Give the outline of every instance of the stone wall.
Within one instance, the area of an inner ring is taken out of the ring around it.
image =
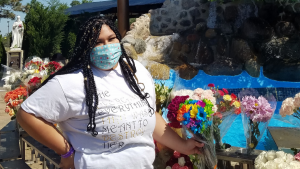
[[[212,2],[205,0],[166,0],[161,8],[148,11],[150,12],[142,16],[136,22],[131,25],[131,29],[125,38],[127,51],[136,59],[141,61],[146,66],[150,69],[151,65],[160,64],[166,67],[178,70],[182,78],[189,79],[194,77],[199,69],[203,69],[207,74],[214,75],[238,75],[245,69],[252,77],[258,77],[260,70],[260,66],[263,66],[265,76],[275,80],[292,81],[300,81],[300,2],[290,3],[286,2],[265,0],[266,1],[235,1],[225,0],[221,3],[216,1]],[[167,79],[166,72],[163,77]],[[135,44],[129,41],[135,41]]]

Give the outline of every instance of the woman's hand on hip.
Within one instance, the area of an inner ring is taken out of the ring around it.
[[[74,161],[75,151],[72,155],[66,158],[62,158],[61,156],[61,160],[59,166],[61,169],[75,169],[74,165]]]

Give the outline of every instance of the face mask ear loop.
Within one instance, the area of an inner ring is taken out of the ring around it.
[[[124,61],[130,70],[133,74],[134,77],[137,82],[137,84],[143,85],[143,89],[142,87],[141,91],[144,91],[145,87],[146,86],[142,83],[139,83],[138,79],[135,74],[134,74],[132,69],[129,64],[125,61]]]

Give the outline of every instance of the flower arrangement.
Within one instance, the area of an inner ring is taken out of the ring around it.
[[[63,65],[60,64],[60,63],[53,61],[49,62],[49,63],[44,65],[43,69],[46,69],[47,70],[47,74],[50,75],[54,74],[56,72],[60,69],[61,69]]]
[[[259,154],[255,160],[255,168],[258,169],[300,169],[300,162],[295,160],[297,158],[292,155],[281,151],[276,151],[272,150],[270,151],[264,151]]]
[[[18,110],[22,102],[26,99],[28,94],[26,88],[25,88],[21,86],[14,90],[10,91],[5,94],[4,101],[5,99],[6,105],[5,112],[9,114],[13,120],[15,117],[16,113]]]
[[[294,98],[290,98],[292,97],[285,99],[282,103],[282,105],[280,109],[279,114],[282,116],[280,117],[292,116],[298,119],[298,121],[294,124],[300,124],[300,93],[297,93]]]
[[[45,63],[44,62],[41,58],[37,57],[33,57],[31,60],[25,63],[25,68],[23,69],[28,70],[40,70],[41,66]]]
[[[213,129],[214,134],[214,138],[216,142],[216,150],[225,149],[228,144],[223,144],[221,139],[225,136],[229,129],[232,123],[241,112],[240,102],[237,98],[237,97],[234,93],[230,94],[229,94],[228,90],[224,88],[221,90],[213,84],[212,83],[207,86],[211,88],[210,89],[214,94],[215,99],[216,97],[216,103],[217,109],[216,113],[214,113],[213,125],[214,131]]]
[[[246,137],[246,141],[247,153],[251,153],[253,149],[255,149],[267,126],[274,113],[277,104],[276,100],[272,94],[268,94],[264,96],[260,96],[256,90],[252,89],[247,89],[243,91],[242,90],[239,94],[239,98],[243,101],[241,101],[242,113],[242,118],[244,130],[244,133]]]
[[[169,88],[162,83],[160,84],[155,84],[156,101],[156,109],[158,113],[162,115],[162,108],[165,107],[166,107],[168,99],[169,96],[171,91],[172,91],[172,88]]]
[[[188,138],[193,138],[200,142],[205,143],[202,154],[197,156],[198,162],[193,164],[199,168],[205,168],[205,166],[209,168],[214,168],[216,164],[216,158],[214,146],[213,142],[212,129],[212,117],[215,112],[216,108],[215,102],[216,102],[215,98],[211,90],[204,90],[199,88],[194,91],[190,99],[190,95],[182,96],[176,96],[172,100],[168,107],[168,112],[167,117],[170,122],[173,126],[177,125],[178,127],[182,127],[182,133],[183,137]]]
[[[193,169],[193,164],[190,159],[189,156],[182,154],[178,153],[180,152],[174,151],[173,155],[166,163],[166,169]]]

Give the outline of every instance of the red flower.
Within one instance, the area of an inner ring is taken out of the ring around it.
[[[176,121],[174,122],[168,123],[169,126],[173,128],[182,128],[182,125],[181,127],[180,122]]]
[[[207,85],[209,86],[207,87],[215,87],[215,85],[211,83]]]
[[[226,107],[224,106],[223,105],[220,109],[221,112],[225,112],[226,111]]]
[[[224,92],[222,90],[218,90],[218,93],[222,96],[224,96]]]
[[[241,107],[237,109],[236,109],[234,113],[238,115],[241,113]]]
[[[224,88],[222,89],[224,92],[224,93],[228,94],[228,90]]]
[[[232,100],[236,100],[237,98],[237,97],[233,92],[231,95]]]
[[[175,158],[179,158],[181,154],[179,152],[175,151],[174,151],[173,155]]]
[[[175,163],[172,167],[172,169],[181,169],[181,166],[177,163]]]
[[[33,77],[33,78],[29,80],[28,84],[31,85],[35,86],[36,84],[41,83],[41,79],[43,79],[38,77]]]
[[[222,119],[222,114],[219,112],[214,113],[213,115],[218,117],[218,118]]]

